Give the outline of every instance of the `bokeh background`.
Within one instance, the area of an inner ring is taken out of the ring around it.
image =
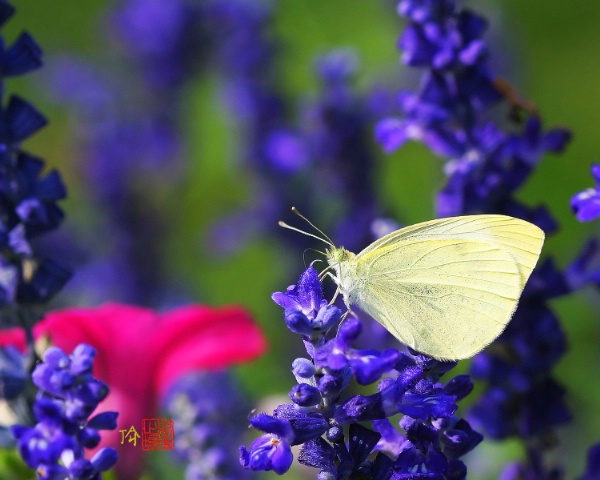
[[[212,224],[240,210],[257,195],[249,168],[236,155],[236,133],[219,92],[219,76],[200,74],[186,82],[184,107],[180,112],[184,151],[174,167],[180,170],[175,180],[166,175],[160,182],[143,172],[135,180],[149,200],[142,208],[152,209],[162,220],[161,254],[166,260],[161,272],[185,299],[215,305],[234,303],[248,307],[266,332],[271,345],[270,353],[258,362],[236,369],[236,374],[257,405],[268,396],[285,395],[293,382],[288,366],[301,347],[284,326],[279,309],[270,301],[270,294],[294,282],[303,267],[303,251],[288,248],[270,231],[252,236],[232,253],[221,254],[209,240]],[[469,2],[492,23],[487,37],[497,71],[539,108],[546,127],[563,126],[572,130],[574,137],[564,155],[546,158],[521,194],[528,204],[546,204],[561,223],[560,231],[547,241],[543,254],[553,254],[561,265],[568,264],[587,237],[599,234],[599,223],[581,224],[570,214],[569,199],[575,193],[594,184],[588,166],[599,160],[600,76],[600,3],[591,1],[549,2],[541,0]],[[104,76],[124,75],[128,61],[111,35],[108,15],[119,2],[89,0],[85,2],[28,0],[17,5],[17,14],[5,31],[8,40],[24,29],[32,33],[46,51],[46,68],[24,79],[10,82],[9,88],[28,99],[50,118],[50,125],[26,144],[28,149],[62,172],[70,193],[63,206],[68,216],[61,235],[72,235],[74,243],[99,252],[114,232],[92,238],[84,232],[101,221],[80,173],[85,160],[80,143],[81,131],[72,105],[60,103],[51,91],[52,76],[67,54],[100,67]],[[400,65],[396,42],[403,23],[394,13],[394,2],[381,0],[282,0],[275,2],[272,33],[279,43],[277,59],[282,91],[298,106],[315,95],[317,88],[313,65],[316,56],[338,47],[355,49],[360,62],[356,88],[365,92],[377,84],[397,88],[414,85],[414,76]],[[598,292],[591,289],[554,302],[568,336],[569,350],[555,372],[568,391],[568,403],[575,415],[574,422],[561,429],[556,461],[567,459],[569,478],[581,471],[587,446],[600,439],[600,325]],[[377,175],[380,199],[399,223],[408,224],[433,218],[433,194],[443,181],[440,161],[419,145],[410,145],[387,157],[378,148]],[[486,441],[468,460],[471,478],[496,478],[502,461],[521,455],[518,443],[493,444]],[[90,303],[110,299],[81,293],[85,278],[76,273],[57,304]],[[113,282],[114,278],[97,278],[98,283]]]

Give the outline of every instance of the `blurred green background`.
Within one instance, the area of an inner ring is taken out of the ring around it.
[[[288,370],[298,340],[285,329],[279,309],[270,301],[270,294],[293,283],[302,269],[302,251],[291,255],[273,238],[259,239],[228,258],[215,257],[203,239],[207,226],[225,214],[238,210],[253,195],[231,150],[226,115],[218,101],[214,79],[210,82],[197,81],[189,87],[187,108],[185,182],[163,192],[164,208],[170,216],[168,255],[171,276],[187,288],[196,300],[215,305],[233,303],[246,305],[266,331],[272,346],[269,355],[254,364],[238,368],[239,377],[257,401],[267,395],[285,395],[294,381]],[[599,223],[579,224],[571,214],[568,201],[573,194],[594,184],[588,168],[600,151],[598,120],[600,116],[600,1],[549,2],[541,0],[492,0],[470,3],[490,19],[491,29],[487,37],[500,75],[510,80],[523,97],[537,104],[547,127],[563,126],[573,130],[574,137],[564,156],[546,158],[521,194],[528,204],[546,204],[561,223],[561,231],[547,241],[543,254],[555,256],[560,266],[568,264],[588,236],[598,234]],[[403,24],[394,14],[393,2],[369,0],[281,0],[276,3],[274,28],[283,45],[280,68],[286,92],[301,99],[315,93],[316,87],[312,66],[315,55],[340,46],[355,48],[362,62],[358,86],[363,89],[378,81],[403,87],[405,80],[395,43]],[[568,402],[575,416],[574,422],[562,429],[556,459],[569,459],[569,478],[581,471],[588,444],[600,440],[600,362],[598,308],[598,294],[591,289],[554,303],[568,336],[570,349],[555,371],[568,390]],[[9,42],[23,28],[33,34],[45,50],[49,65],[57,54],[68,53],[92,58],[105,57],[116,46],[106,39],[104,15],[117,3],[94,0],[83,2],[30,0],[17,4],[17,14],[4,31]],[[69,112],[50,101],[44,89],[44,74],[39,72],[9,84],[8,90],[21,93],[48,116],[52,123],[25,145],[63,173],[71,193],[64,205],[68,222],[94,221],[76,173],[77,158]],[[441,162],[419,146],[411,145],[379,162],[380,196],[404,224],[433,218],[433,192],[442,183]],[[495,445],[488,442],[472,455],[469,465],[471,478],[495,478],[505,457],[520,455],[517,444]]]

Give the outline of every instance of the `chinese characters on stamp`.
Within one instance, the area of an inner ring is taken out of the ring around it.
[[[133,425],[128,429],[122,429],[118,431],[121,433],[121,444],[124,444],[125,442],[132,443],[134,447],[137,446],[137,442],[141,437],[142,451],[165,450],[174,450],[174,429],[173,420],[168,418],[148,418],[142,420],[141,436]]]

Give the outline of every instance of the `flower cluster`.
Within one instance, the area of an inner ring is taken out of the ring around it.
[[[525,109],[524,103],[515,103],[510,85],[495,75],[489,64],[488,50],[482,38],[487,26],[487,20],[472,11],[458,8],[454,0],[441,0],[428,2],[401,0],[397,12],[408,20],[408,25],[399,42],[404,64],[423,70],[419,87],[416,92],[404,91],[399,94],[399,106],[404,116],[384,119],[377,124],[376,137],[387,152],[394,151],[409,140],[421,141],[433,152],[446,159],[445,170],[448,180],[437,198],[438,215],[442,217],[473,213],[501,213],[527,219],[548,231],[555,225],[543,209],[530,209],[518,203],[511,195],[523,184],[545,153],[562,151],[571,136],[565,129],[554,129],[544,134],[537,112]],[[520,108],[530,115],[521,132],[507,133],[490,118],[490,108],[508,98],[511,109]]]
[[[408,25],[399,42],[404,64],[423,70],[419,89],[415,92],[401,92],[398,98],[403,117],[387,118],[379,122],[375,134],[385,150],[391,152],[410,140],[419,141],[445,160],[446,183],[437,196],[438,216],[478,213],[499,213],[526,219],[537,225],[549,234],[557,230],[557,223],[544,206],[530,207],[515,199],[515,193],[526,181],[545,154],[562,152],[571,135],[564,129],[543,130],[537,110],[527,102],[519,100],[507,82],[496,76],[490,67],[488,50],[482,38],[487,26],[486,20],[472,11],[459,9],[455,0],[401,0],[397,12],[408,20]],[[516,470],[540,476],[551,475],[544,462],[544,453],[551,444],[542,440],[553,435],[554,428],[568,421],[571,417],[564,400],[564,388],[551,376],[551,370],[566,350],[566,341],[558,319],[548,305],[549,300],[568,293],[598,278],[587,271],[595,253],[595,246],[590,243],[568,269],[560,271],[551,259],[547,259],[532,274],[513,319],[494,347],[474,358],[472,376],[487,380],[488,386],[471,411],[472,421],[492,438],[500,439],[518,435],[527,445],[527,462]],[[580,217],[593,217],[595,192],[591,191],[574,198],[573,206]],[[490,114],[490,108],[504,101],[510,108],[509,125],[499,125]],[[522,116],[528,116],[523,125]]]
[[[246,477],[236,464],[235,450],[231,447],[239,443],[247,412],[246,404],[237,385],[231,375],[226,372],[199,372],[184,376],[175,382],[163,400],[167,412],[174,422],[175,455],[186,464],[186,479],[221,480]]]
[[[21,144],[47,124],[45,117],[27,101],[16,95],[6,95],[6,79],[32,72],[42,66],[42,51],[32,36],[22,32],[10,46],[0,37],[0,259],[0,329],[16,326],[25,329],[28,341],[32,342],[31,328],[41,319],[43,306],[61,289],[70,276],[69,270],[53,260],[44,256],[38,244],[33,243],[40,237],[56,228],[63,221],[63,213],[56,202],[66,197],[66,190],[57,171],[44,172],[46,162],[22,149]],[[11,347],[0,349],[0,376],[1,380],[0,399],[5,401],[20,422],[31,421],[31,399],[26,395],[30,382],[28,370],[35,355],[31,349],[26,355]],[[0,2],[0,28],[6,24],[16,10],[7,2]],[[0,430],[0,443],[5,446],[14,446],[14,440],[6,427],[2,426]]]
[[[92,369],[96,351],[88,345],[80,344],[69,357],[59,347],[49,347],[44,356],[44,362],[37,365],[33,373],[33,382],[40,390],[37,396],[33,409],[37,424],[32,427],[17,425],[11,427],[11,431],[17,440],[19,453],[28,466],[36,470],[39,479],[50,479],[55,478],[85,480],[96,480],[101,478],[101,473],[111,468],[117,462],[117,452],[111,448],[100,449],[90,460],[84,458],[84,450],[94,448],[101,442],[98,430],[112,430],[116,428],[117,412],[104,412],[89,418],[98,405],[108,394],[108,386],[92,376]]]
[[[66,191],[58,172],[43,173],[44,163],[41,159],[21,149],[20,144],[46,125],[46,119],[29,102],[13,94],[5,102],[5,79],[28,73],[40,67],[42,63],[42,52],[35,40],[28,33],[22,33],[10,47],[5,47],[3,41],[0,53],[0,93],[2,97],[0,147],[0,308],[3,314],[0,320],[0,328],[13,324],[22,324],[29,327],[39,319],[39,315],[26,312],[52,298],[62,287],[70,275],[66,269],[51,259],[36,259],[31,243],[34,238],[56,228],[62,220],[63,214],[56,202],[65,197]],[[0,5],[0,28],[14,13],[14,7],[3,1]]]
[[[392,348],[381,351],[354,349],[353,344],[361,333],[362,323],[352,315],[341,322],[342,312],[323,298],[321,282],[315,269],[311,266],[302,275],[297,284],[273,295],[273,300],[284,309],[286,327],[303,338],[308,358],[298,358],[293,362],[292,369],[298,383],[289,393],[292,403],[280,405],[271,416],[261,412],[250,419],[251,425],[265,433],[254,441],[249,450],[241,446],[239,459],[244,467],[255,470],[272,470],[279,474],[286,473],[293,460],[291,445],[302,445],[299,457],[299,463],[319,469],[319,479],[348,479],[360,474],[362,478],[381,480],[413,478],[409,475],[422,474],[458,480],[465,477],[466,468],[460,458],[475,447],[482,439],[481,435],[473,431],[466,420],[456,417],[457,402],[469,394],[473,387],[467,375],[459,375],[445,383],[440,382],[440,377],[454,367],[456,362],[441,362],[413,352],[402,352]],[[350,395],[348,391],[353,382],[365,386],[377,382],[377,393]],[[399,430],[394,427],[390,417],[402,414]],[[339,332],[330,339],[328,333],[337,326]],[[364,426],[363,422],[373,422],[374,431]]]

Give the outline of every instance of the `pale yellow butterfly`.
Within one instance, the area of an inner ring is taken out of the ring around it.
[[[453,360],[468,358],[479,352],[500,335],[510,320],[527,281],[538,260],[544,240],[544,232],[536,226],[523,220],[503,215],[477,215],[442,218],[402,228],[382,237],[357,254],[334,245],[328,237],[294,209],[293,210],[326,238],[322,238],[280,222],[282,226],[319,239],[330,246],[326,253],[329,266],[336,274],[330,274],[344,298],[346,306],[355,305],[374,318],[399,340],[409,347],[438,359]]]

